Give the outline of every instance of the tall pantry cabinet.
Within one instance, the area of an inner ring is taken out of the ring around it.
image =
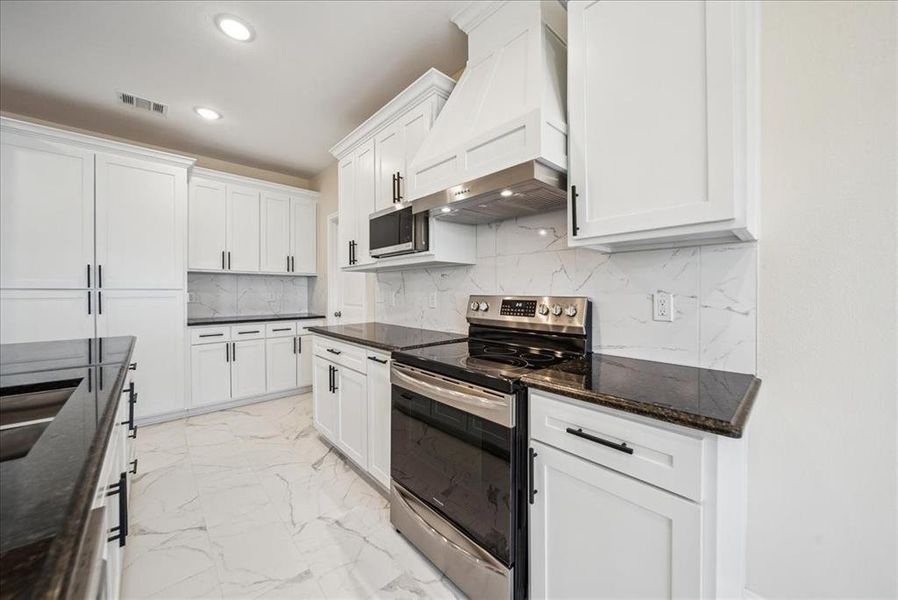
[[[0,343],[43,341],[100,336],[135,335],[138,339],[134,355],[141,392],[136,414],[141,419],[183,410],[186,390],[184,323],[186,308],[186,241],[187,175],[192,159],[4,118],[0,119]]]

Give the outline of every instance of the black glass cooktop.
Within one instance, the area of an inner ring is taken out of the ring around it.
[[[466,342],[444,344],[413,350],[393,352],[393,358],[403,363],[471,383],[510,393],[516,381],[526,373],[538,369],[549,367],[579,356],[580,354],[563,352],[525,346],[500,343],[472,339]]]

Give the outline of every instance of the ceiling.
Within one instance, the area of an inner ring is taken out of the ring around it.
[[[0,4],[0,109],[136,141],[302,177],[313,176],[332,162],[327,150],[431,66],[451,75],[466,62],[466,38],[449,19],[468,2],[449,1],[173,2],[24,2],[3,0]],[[256,39],[249,43],[234,42],[215,28],[214,17],[223,13],[239,16],[253,27]],[[133,93],[168,105],[168,115],[162,117],[117,103],[117,91]],[[220,121],[207,122],[192,112],[195,106],[210,106],[224,115]]]

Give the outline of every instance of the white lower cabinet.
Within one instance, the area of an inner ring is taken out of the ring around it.
[[[235,399],[239,399],[264,394],[266,390],[266,341],[261,339],[232,342],[231,371],[231,396]]]
[[[200,407],[219,403],[230,397],[230,342],[195,345],[191,347],[191,373],[192,405]]]
[[[305,387],[313,384],[313,335],[303,335],[298,337],[297,342],[297,387]]]
[[[742,441],[693,430],[531,389],[529,393],[530,449],[530,596],[535,599],[624,598],[710,598],[741,597],[744,591],[745,455]]]
[[[296,336],[274,338],[266,340],[266,375],[268,392],[277,392],[297,387],[298,361],[296,352],[298,344]]]
[[[319,337],[314,345],[317,353],[313,356],[313,396],[314,423],[319,433],[385,488],[390,486],[390,416],[391,408],[390,357],[387,353],[333,340],[325,337]],[[355,367],[349,368],[347,362]]]
[[[530,514],[531,597],[536,598],[696,598],[700,597],[701,523],[699,505],[654,487],[538,442],[532,442],[531,447],[536,452],[533,485],[536,492]]]

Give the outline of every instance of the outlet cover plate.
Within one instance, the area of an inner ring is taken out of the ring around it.
[[[659,290],[653,294],[653,320],[664,322],[672,322],[674,319],[674,299],[673,294]]]

